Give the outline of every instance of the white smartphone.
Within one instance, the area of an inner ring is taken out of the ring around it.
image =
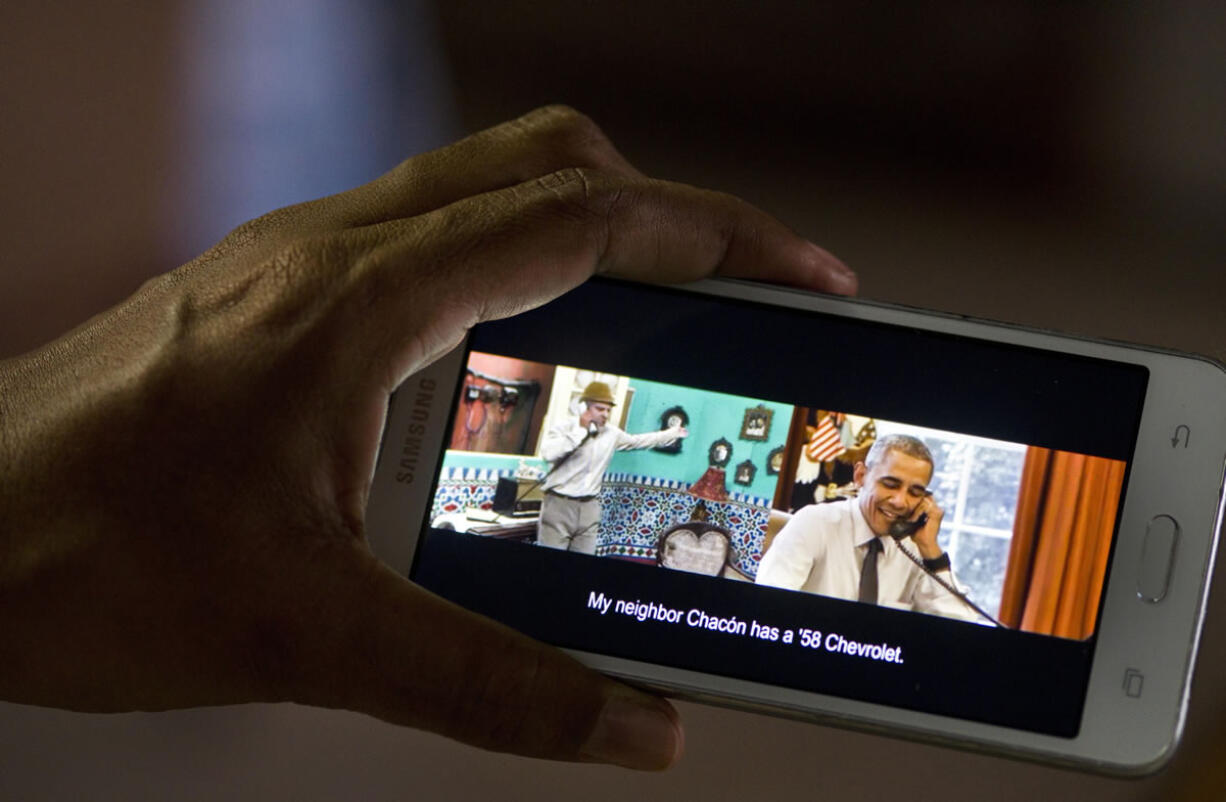
[[[448,599],[564,649],[603,672],[674,696],[1108,773],[1143,774],[1160,768],[1179,741],[1223,509],[1226,456],[1226,371],[1208,359],[887,305],[734,281],[705,281],[677,289],[594,279],[536,311],[476,328],[460,348],[406,381],[392,398],[369,504],[367,529],[375,552],[411,579]]]

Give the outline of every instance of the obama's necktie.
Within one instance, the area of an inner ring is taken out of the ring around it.
[[[865,557],[862,566],[862,571],[860,579],[858,601],[876,604],[878,600],[878,587],[877,558],[883,549],[883,545],[878,537],[873,537],[868,543]]]

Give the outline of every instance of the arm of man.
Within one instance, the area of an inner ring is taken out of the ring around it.
[[[596,674],[564,654],[442,600],[377,561],[364,539],[364,511],[389,394],[404,378],[456,346],[471,325],[536,307],[598,273],[655,281],[689,281],[715,272],[837,292],[854,292],[854,278],[837,260],[766,215],[729,196],[646,178],[626,162],[589,119],[554,106],[407,161],[367,186],[275,212],[243,225],[195,261],[145,284],[133,297],[36,352],[0,363],[0,699],[87,711],[154,710],[259,701],[289,701],[358,711],[493,749],[555,759],[604,761],[641,768],[665,768],[680,754],[682,738],[675,710],[657,698]]]
[[[814,504],[798,510],[778,533],[760,562],[755,581],[758,584],[794,590],[803,588],[824,548],[825,541],[820,532],[822,525],[820,508]]]
[[[636,434],[631,434],[617,429],[616,450],[636,450],[670,445],[678,440],[689,436],[686,429],[678,427],[674,427],[666,430]]]
[[[575,423],[571,423],[551,428],[543,439],[541,445],[541,457],[549,462],[553,462],[572,452],[581,445],[587,435],[587,431]]]
[[[932,578],[917,567],[916,571],[917,575],[912,598],[913,607],[916,611],[969,621],[977,621],[982,620],[980,615]],[[935,572],[937,576],[957,588],[961,589],[951,568],[943,568]]]
[[[925,513],[928,517],[926,524],[914,536],[914,545],[921,559],[930,564],[940,563],[939,567],[933,568],[935,574],[954,587],[961,589],[956,582],[948,556],[939,544],[938,537],[944,513],[942,509],[929,494],[916,508],[914,518]],[[916,565],[916,580],[912,597],[913,610],[971,621],[980,620],[980,615]]]

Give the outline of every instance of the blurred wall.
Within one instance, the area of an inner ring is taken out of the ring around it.
[[[1226,7],[1211,3],[1022,5],[1005,2],[890,4],[652,2],[568,4],[556,0],[360,5],[344,25],[322,25],[344,3],[39,3],[9,0],[0,9],[0,357],[31,348],[120,299],[143,280],[188,258],[245,216],[361,181],[407,154],[545,102],[567,101],[593,114],[632,160],[660,175],[734,191],[773,211],[856,267],[869,297],[1207,353],[1224,360],[1226,158],[1223,153]],[[554,765],[487,754],[351,714],[282,705],[95,717],[0,704],[0,797],[15,799],[110,798],[391,799],[412,795],[436,799],[674,799],[824,795],[840,799],[1170,799],[1170,785],[1212,772],[1226,719],[1226,595],[1212,598],[1192,701],[1187,744],[1167,774],[1139,782],[1109,779],[694,705],[681,706],[690,725],[688,757],[667,775],[633,775],[603,767]],[[323,72],[291,67],[344,35],[375,39],[326,49]],[[328,105],[339,91],[358,104]]]
[[[0,197],[0,357],[25,350],[60,333],[129,293],[142,279],[165,268],[159,225],[163,186],[174,160],[174,128],[176,13],[174,4],[129,4],[42,3],[14,0],[0,5],[0,161],[4,174]]]
[[[1128,4],[894,3],[699,3],[677,0],[638,4],[452,0],[439,6],[463,121],[476,128],[544,102],[565,101],[592,113],[631,159],[655,174],[733,191],[768,208],[860,271],[862,294],[870,297],[1077,332],[1226,355],[1218,317],[1226,178],[1226,61],[1219,52],[1226,35],[1226,7],[1208,3]],[[1151,336],[1134,323],[1158,316],[1162,330]]]
[[[437,41],[434,10],[426,3],[383,0],[234,0],[84,4],[12,0],[0,5],[0,154],[6,177],[0,184],[0,300],[0,357],[39,345],[127,295],[145,279],[191,259],[239,223],[281,206],[337,192],[376,177],[410,154],[440,146],[458,135],[446,69]]]

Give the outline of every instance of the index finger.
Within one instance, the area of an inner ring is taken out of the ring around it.
[[[362,299],[378,299],[365,316],[371,340],[402,354],[408,337],[429,337],[424,353],[440,353],[456,343],[467,329],[479,321],[505,317],[539,306],[598,273],[656,283],[688,282],[714,274],[753,279],[836,293],[852,294],[857,286],[854,274],[826,251],[796,235],[776,219],[732,196],[669,182],[613,176],[584,169],[567,169],[506,189],[469,198],[421,217],[384,223],[352,232],[366,252],[355,280]],[[423,304],[429,305],[430,327],[412,325],[424,323]]]

